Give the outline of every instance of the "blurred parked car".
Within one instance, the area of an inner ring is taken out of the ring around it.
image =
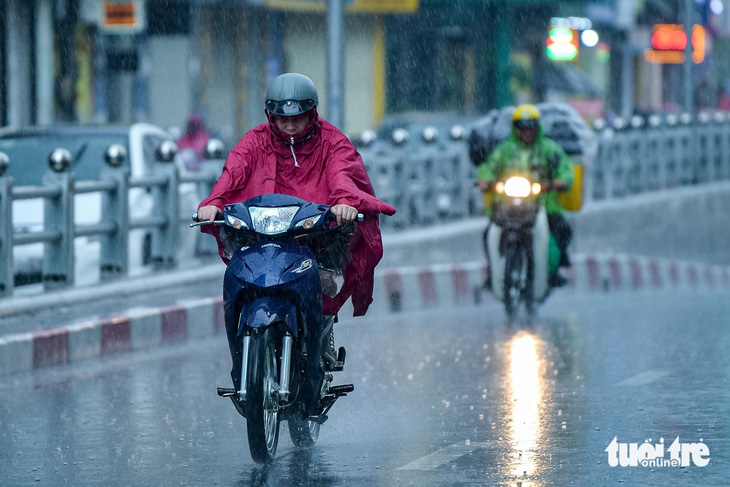
[[[572,106],[566,103],[547,102],[535,104],[540,112],[543,126],[545,130],[545,136],[555,141],[571,156],[582,156],[591,154],[595,151],[596,139],[594,132]],[[475,122],[472,126],[468,141],[470,158],[475,165],[481,164],[497,145],[509,136],[512,125],[512,117],[515,109],[514,105],[492,110],[488,114]]]
[[[99,180],[105,164],[105,152],[111,145],[118,144],[125,148],[127,155],[122,165],[129,168],[132,177],[148,176],[157,162],[156,149],[165,141],[173,141],[168,133],[160,128],[150,124],[135,124],[126,126],[60,125],[0,129],[0,151],[8,154],[10,162],[7,174],[12,177],[14,186],[41,186],[44,173],[48,170],[48,156],[57,148],[67,149],[71,154],[70,170],[76,181]],[[40,280],[43,244],[29,244],[13,248],[17,284]],[[40,231],[43,227],[43,199],[13,201],[13,224],[16,231]],[[88,281],[88,272],[98,276],[98,237],[76,237],[76,281]],[[101,217],[101,193],[89,193],[74,196],[74,218],[76,225],[98,223]],[[131,270],[141,266],[149,259],[150,247],[150,235],[140,229],[130,233],[129,265]],[[153,198],[146,189],[136,188],[129,191],[129,218],[137,218],[151,214],[153,207]],[[180,201],[184,210],[192,212],[199,200],[194,186],[187,185]]]

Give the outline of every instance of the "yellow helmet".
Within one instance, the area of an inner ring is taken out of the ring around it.
[[[540,116],[540,112],[534,105],[528,104],[522,104],[515,108],[512,119],[514,125],[520,127],[525,127],[536,126],[539,124]]]

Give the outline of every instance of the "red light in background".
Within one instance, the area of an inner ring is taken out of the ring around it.
[[[687,43],[687,37],[682,24],[655,24],[653,27],[653,33],[651,41],[652,49],[645,50],[645,58],[648,62],[666,64],[676,64],[684,62],[685,57],[683,52]],[[698,64],[703,62],[705,57],[705,30],[703,26],[699,25],[694,25],[692,31],[692,48],[693,46],[692,58],[693,62]]]
[[[682,25],[660,24],[654,26],[654,32],[652,36],[651,43],[653,48],[659,50],[683,50],[686,46],[687,39]]]

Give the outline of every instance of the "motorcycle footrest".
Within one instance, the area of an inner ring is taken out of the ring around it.
[[[233,396],[237,394],[236,390],[232,388],[224,388],[218,387],[217,390],[217,394],[221,397],[229,397]]]
[[[328,418],[327,414],[338,398],[345,396],[350,392],[354,391],[354,384],[345,384],[343,385],[333,386],[329,387],[328,392],[322,399],[320,405],[321,409],[320,413],[309,417],[309,419],[320,424],[324,423]]]
[[[317,423],[321,425],[322,424],[328,419],[328,415],[326,414],[319,414],[321,415],[311,416],[308,419]]]
[[[339,347],[337,357],[337,359],[334,366],[334,371],[343,371],[344,369],[346,358],[346,351],[344,347]]]
[[[346,394],[354,391],[354,384],[342,384],[344,385],[331,386],[328,390],[329,393],[335,395],[336,397],[345,396]]]

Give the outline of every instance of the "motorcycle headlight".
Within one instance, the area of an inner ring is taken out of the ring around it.
[[[504,185],[504,194],[510,197],[515,197],[524,198],[531,194],[531,190],[532,190],[530,182],[524,177],[515,176],[508,178]]]
[[[237,229],[248,228],[248,226],[246,222],[232,215],[228,214],[226,217],[227,223],[231,226]]]
[[[255,207],[251,206],[249,212],[254,228],[256,232],[268,235],[274,235],[286,232],[290,227],[295,215],[299,211],[299,206],[277,207]]]
[[[309,229],[313,227],[320,219],[321,215],[316,215],[316,216],[308,218],[305,219],[299,222],[295,225],[295,228],[300,228]]]

